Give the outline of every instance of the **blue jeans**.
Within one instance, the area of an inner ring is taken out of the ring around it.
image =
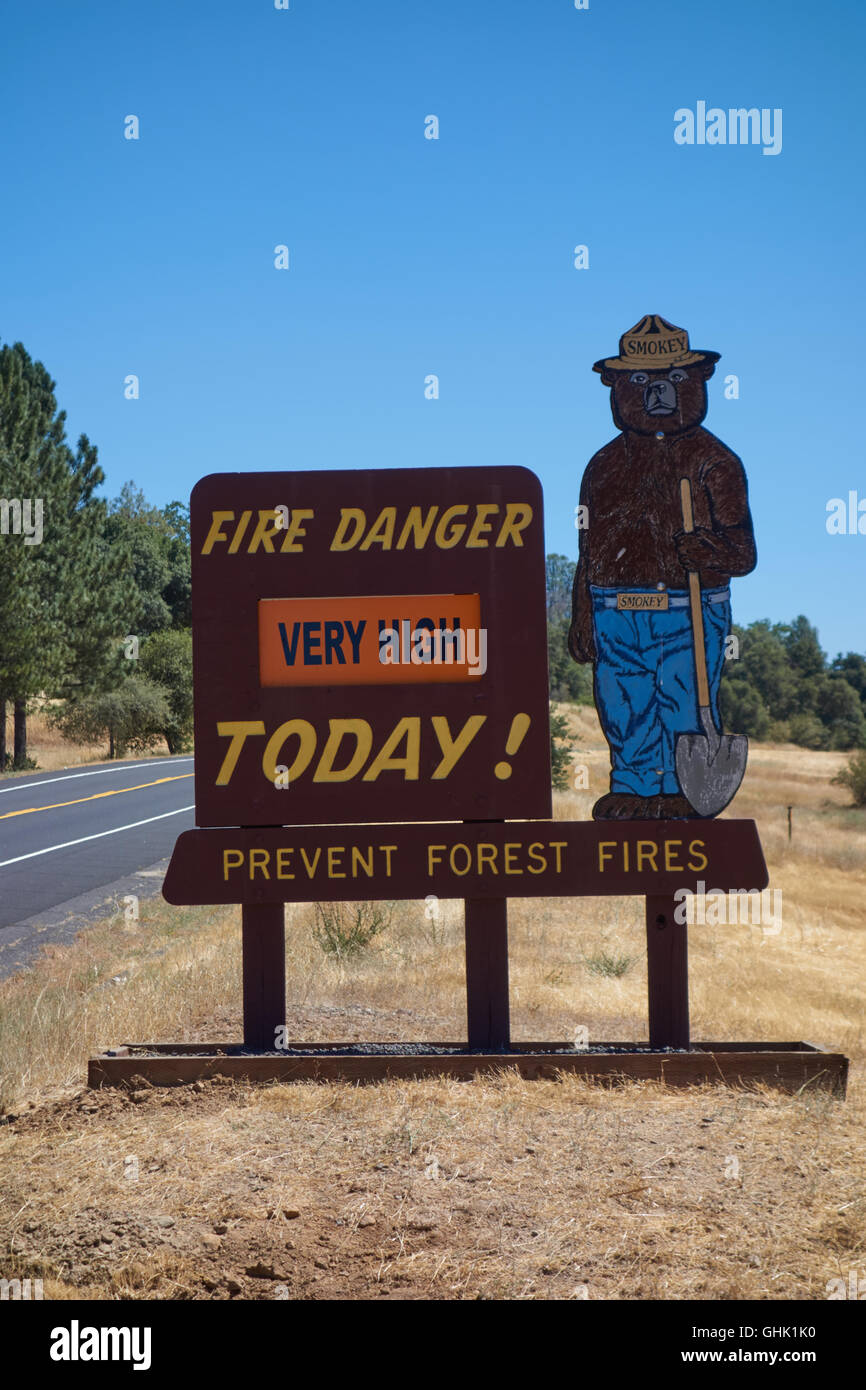
[[[678,734],[700,731],[688,590],[668,590],[670,606],[667,611],[620,611],[610,603],[621,590],[590,586],[596,654],[594,698],[611,754],[611,791],[644,797],[682,794],[675,772],[675,747]],[[718,692],[724,665],[724,648],[732,620],[728,588],[701,591],[711,709],[716,728],[720,728]],[[637,588],[628,592],[656,592]]]

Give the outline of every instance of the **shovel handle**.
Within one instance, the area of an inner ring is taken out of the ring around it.
[[[705,640],[699,576],[696,571],[688,571],[690,605],[698,694],[699,707],[709,707],[710,702],[707,672]],[[689,478],[682,478],[680,486],[681,492],[681,503],[684,531],[688,533],[694,532],[694,523],[691,487]]]

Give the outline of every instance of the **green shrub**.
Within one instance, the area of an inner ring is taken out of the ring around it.
[[[831,779],[832,783],[846,787],[851,790],[854,806],[866,806],[866,750],[857,750],[851,756],[847,766]]]
[[[638,958],[627,954],[616,955],[602,949],[590,956],[584,957],[584,965],[590,973],[607,977],[622,977]]]
[[[77,701],[70,701],[50,714],[48,719],[69,739],[78,744],[95,743],[107,738],[109,743],[109,758],[122,757],[130,749],[138,753],[144,752],[164,738],[164,729],[171,719],[166,690],[142,677],[129,676],[117,690],[84,696]]]
[[[316,903],[313,936],[325,954],[341,959],[358,954],[367,948],[375,938],[389,927],[395,903],[356,902]]]

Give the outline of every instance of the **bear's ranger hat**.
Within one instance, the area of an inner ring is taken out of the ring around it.
[[[601,372],[605,369],[617,371],[633,371],[642,369],[659,370],[675,366],[687,366],[701,361],[717,362],[722,354],[707,350],[691,350],[687,331],[674,325],[658,315],[646,315],[619,339],[620,357],[598,360],[593,366],[594,371]]]

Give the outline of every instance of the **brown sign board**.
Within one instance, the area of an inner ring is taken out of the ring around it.
[[[549,817],[551,808],[542,486],[524,467],[465,468],[230,473],[209,475],[196,484],[191,497],[196,822],[200,827],[317,825]]]
[[[749,820],[698,820],[691,822],[632,821],[619,823],[558,821],[511,822],[502,824],[318,826],[252,829],[190,830],[179,836],[163,888],[165,898],[176,905],[233,903],[254,904],[313,901],[418,899],[433,894],[440,898],[497,898],[539,896],[671,895],[686,888],[690,893],[753,892],[767,887],[768,875],[755,824]]]

